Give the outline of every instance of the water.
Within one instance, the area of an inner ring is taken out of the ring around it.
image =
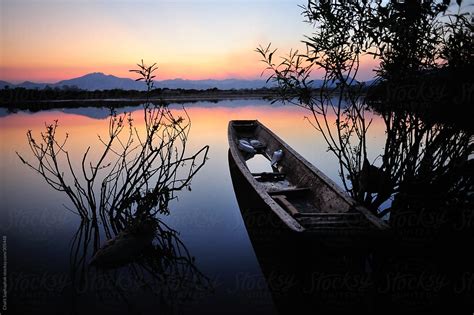
[[[192,122],[187,148],[188,155],[209,144],[209,159],[192,180],[191,190],[179,191],[177,200],[170,202],[170,215],[160,217],[169,227],[179,232],[179,238],[195,260],[195,267],[208,278],[212,288],[194,291],[192,300],[171,305],[159,300],[151,289],[143,285],[150,276],[132,277],[132,271],[123,268],[110,273],[90,273],[80,290],[74,287],[72,277],[77,270],[71,255],[74,235],[80,231],[80,217],[67,210],[71,203],[65,194],[54,190],[35,172],[22,164],[16,153],[31,159],[25,132],[31,130],[37,137],[47,123],[59,120],[58,136],[63,137],[68,132],[68,146],[75,168],[79,165],[82,155],[90,145],[92,159],[96,158],[101,145],[97,135],[107,136],[108,109],[87,108],[10,113],[2,109],[0,113],[0,162],[0,198],[2,202],[0,214],[0,229],[6,238],[8,267],[8,307],[12,312],[31,313],[89,313],[92,308],[107,313],[149,313],[158,309],[166,313],[171,310],[187,314],[201,313],[230,314],[252,313],[273,314],[278,310],[269,288],[269,282],[261,268],[244,223],[236,198],[229,171],[228,156],[227,123],[233,119],[258,119],[278,135],[303,156],[337,183],[342,184],[338,174],[338,164],[332,153],[326,152],[327,144],[303,117],[307,113],[303,109],[279,104],[271,105],[265,101],[246,100],[245,101],[199,102],[185,105]],[[370,148],[369,158],[372,162],[382,152],[385,134],[383,121],[374,116],[367,140]],[[131,111],[138,128],[143,115],[140,107],[125,107],[117,111]],[[264,161],[253,161],[252,168],[261,171],[269,170]],[[172,105],[173,111],[183,113],[179,105]],[[325,280],[321,278],[316,284],[323,285]],[[400,289],[402,282],[393,284]],[[335,281],[343,281],[332,274]],[[424,277],[414,280],[423,282]]]
[[[209,160],[192,181],[192,190],[179,192],[179,199],[170,203],[171,215],[162,218],[171,227],[180,232],[180,238],[196,261],[196,266],[210,279],[216,289],[212,292],[204,292],[202,298],[191,306],[180,308],[186,312],[191,311],[238,313],[253,312],[271,313],[275,311],[272,300],[245,228],[232,186],[227,159],[227,124],[230,119],[258,119],[278,134],[304,156],[337,181],[337,164],[325,150],[325,145],[304,119],[302,110],[287,106],[271,105],[264,101],[229,101],[216,103],[201,102],[185,105],[193,123],[187,149],[190,154],[205,145],[210,145]],[[68,301],[72,301],[70,273],[70,250],[73,237],[80,225],[80,218],[66,209],[72,207],[65,194],[54,190],[35,172],[22,164],[16,153],[31,159],[25,132],[32,130],[37,137],[46,124],[58,120],[58,135],[63,137],[67,131],[69,138],[67,146],[76,165],[89,145],[96,150],[101,147],[97,135],[107,135],[108,109],[80,108],[73,109],[9,113],[4,110],[0,119],[1,133],[1,223],[2,234],[7,235],[10,309],[18,308],[22,311],[36,313],[44,311],[73,312],[74,308],[85,311],[85,305],[96,306],[101,300],[92,293],[77,299],[82,302],[69,305]],[[137,123],[142,119],[143,113],[141,108],[124,108],[117,111],[131,111]],[[110,299],[108,308],[120,311],[121,299]],[[180,106],[174,106],[179,113]]]

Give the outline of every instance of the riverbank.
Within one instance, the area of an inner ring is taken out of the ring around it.
[[[7,90],[0,90],[0,106],[11,109],[23,109],[36,110],[65,107],[71,107],[86,106],[84,107],[121,106],[124,102],[128,105],[133,104],[139,104],[148,101],[155,103],[185,103],[203,101],[216,102],[224,100],[259,99],[271,99],[276,97],[278,92],[272,89],[232,90],[221,90],[215,89],[205,90],[157,89],[152,91],[147,96],[146,92],[140,91],[111,90],[101,91],[86,91],[78,90],[74,91],[56,90],[47,91],[45,90],[32,90],[18,88]]]

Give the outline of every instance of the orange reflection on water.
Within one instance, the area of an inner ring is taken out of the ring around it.
[[[0,118],[2,132],[1,141],[3,147],[18,150],[28,149],[27,144],[26,134],[28,130],[32,130],[33,135],[37,138],[41,137],[40,132],[44,132],[46,124],[53,124],[57,119],[58,123],[58,137],[61,138],[65,137],[66,133],[69,135],[69,142],[73,143],[67,147],[77,148],[81,143],[85,146],[95,138],[97,139],[97,133],[108,126],[103,119],[95,119],[80,115],[62,113],[57,111],[49,111],[45,112],[40,112],[32,114],[26,113],[19,113]],[[2,149],[2,154],[6,153]]]
[[[222,103],[229,106],[202,102],[202,103],[187,105],[187,112],[191,119],[191,128],[187,145],[188,153],[194,152],[205,145],[210,145],[210,158],[226,161],[225,155],[228,147],[227,132],[228,121],[238,119],[257,119],[273,131],[311,162],[322,167],[334,162],[335,157],[330,153],[326,152],[327,144],[321,134],[311,126],[304,116],[310,114],[306,110],[292,106],[283,106],[263,105],[256,100],[255,105],[233,106],[232,102]],[[107,112],[105,108],[97,118],[88,117],[84,115],[54,111],[45,111],[32,114],[23,112],[6,116],[0,118],[1,130],[1,157],[4,164],[3,171],[8,170],[8,164],[13,169],[18,169],[20,161],[14,152],[19,152],[29,158],[31,154],[27,141],[26,132],[31,129],[35,138],[40,140],[40,132],[45,131],[45,123],[52,123],[57,119],[59,125],[57,133],[57,137],[61,142],[68,133],[68,138],[66,148],[70,153],[75,163],[79,163],[85,151],[90,147],[89,157],[93,162],[103,150],[103,144],[99,141],[98,135],[107,140],[108,134],[108,123]],[[385,130],[383,122],[379,117],[374,117],[367,137],[368,145],[370,149],[369,157],[371,161],[382,152],[384,141],[384,134]],[[139,130],[143,130],[143,109],[137,108],[132,113],[135,125]],[[184,116],[184,111],[177,106],[172,109],[176,116]],[[86,114],[97,114],[97,109],[79,109]],[[334,126],[335,118],[333,114],[328,118],[330,126]],[[4,176],[14,176],[13,172]]]
[[[227,128],[229,120],[240,119],[257,119],[273,131],[304,157],[337,182],[339,181],[337,173],[337,158],[327,150],[327,144],[318,132],[303,118],[309,112],[294,106],[279,106],[266,104],[261,101],[248,101],[241,103],[228,101],[217,104],[204,102],[186,105],[192,124],[187,145],[187,155],[192,154],[205,145],[210,145],[209,160],[199,176],[205,176],[206,185],[217,185],[212,180],[215,170],[227,170],[227,151],[228,147]],[[45,131],[45,123],[52,123],[58,119],[57,137],[61,143],[67,132],[69,136],[66,148],[70,154],[74,168],[79,169],[83,155],[90,146],[88,158],[92,163],[97,160],[104,147],[98,139],[98,134],[107,140],[108,134],[108,121],[106,108],[102,111],[92,108],[82,108],[73,113],[68,113],[57,110],[40,112],[31,114],[22,112],[0,117],[0,173],[2,178],[8,178],[8,192],[1,192],[7,194],[20,194],[26,183],[35,189],[30,192],[29,198],[48,198],[51,188],[43,183],[42,178],[23,165],[16,155],[17,151],[29,161],[34,161],[27,141],[26,132],[31,129],[35,138],[40,140],[40,132]],[[368,135],[369,160],[373,161],[382,151],[385,136],[383,121],[375,116]],[[138,107],[132,113],[136,127],[141,131],[143,127],[143,110]],[[183,116],[184,112],[176,105],[173,110],[174,114]],[[60,163],[62,169],[68,170],[63,158]],[[334,125],[335,117],[330,115],[329,124]],[[96,117],[88,117],[78,112]]]
[[[261,105],[249,105],[236,107],[212,105],[205,104],[204,106],[189,105],[186,109],[191,119],[192,126],[190,136],[191,143],[201,144],[211,144],[221,146],[227,146],[227,125],[230,120],[243,119],[257,119],[280,136],[291,145],[327,147],[321,136],[309,123],[304,117],[310,113],[306,110],[289,105],[285,106]],[[26,132],[31,129],[35,135],[39,137],[39,132],[43,131],[46,123],[52,123],[58,119],[58,134],[59,138],[65,137],[66,131],[69,135],[68,148],[78,153],[86,150],[88,146],[100,145],[98,136],[107,137],[108,129],[108,120],[105,110],[100,119],[77,114],[66,113],[58,111],[45,111],[32,114],[23,112],[10,115],[0,118],[2,133],[2,155],[13,149],[14,151],[28,149],[26,141]],[[374,117],[369,132],[368,141],[380,147],[382,143],[385,128],[382,120],[378,117]],[[131,113],[135,124],[139,129],[143,127],[143,110],[138,108]],[[177,107],[172,109],[176,116],[185,116],[181,108]],[[331,115],[328,120],[331,127],[335,125],[335,116]]]
[[[193,136],[223,137],[227,137],[227,125],[230,120],[247,119],[256,119],[272,130],[283,138],[296,139],[300,138],[307,142],[323,140],[305,117],[309,115],[309,111],[291,105],[283,106],[277,106],[266,105],[262,106],[226,107],[215,107],[211,108],[201,107],[191,107],[187,109],[193,122],[192,131]],[[380,141],[385,131],[385,126],[383,120],[376,116],[371,115],[366,118],[373,119],[369,131],[369,141],[374,140],[376,138]],[[331,127],[335,126],[336,116],[332,113],[328,118],[328,122]]]

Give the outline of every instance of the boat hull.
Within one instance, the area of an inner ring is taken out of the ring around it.
[[[362,285],[370,282],[376,269],[375,261],[371,261],[373,247],[367,242],[345,236],[327,235],[320,235],[313,233],[295,231],[287,226],[269,207],[255,191],[236,165],[229,150],[229,167],[236,197],[251,243],[277,309],[282,314],[293,314],[302,313],[309,309],[317,309],[324,313],[334,313],[352,310],[366,310],[371,308],[371,304],[375,303],[370,295],[371,285],[361,288],[358,284],[352,287],[328,286],[329,282],[360,281]]]
[[[320,171],[313,166],[269,130],[257,121],[230,121],[229,126],[229,165],[233,178],[240,177],[240,188],[236,190],[236,195],[247,186],[246,198],[252,194],[254,203],[262,205],[261,211],[268,214],[268,223],[270,228],[294,232],[289,234],[302,238],[330,241],[346,240],[351,246],[360,241],[367,243],[377,234],[386,234],[388,227],[385,222],[377,218],[366,209],[360,206]],[[285,175],[277,170],[273,173],[252,174],[245,163],[251,156],[239,149],[236,144],[244,137],[253,137],[265,144],[265,151],[259,153],[268,157],[271,152],[283,149],[284,155],[281,165]],[[283,183],[279,175],[289,178],[286,182],[296,184],[288,189],[277,189],[281,187],[274,182]],[[277,178],[272,182],[271,177]],[[266,178],[262,180],[264,174]]]

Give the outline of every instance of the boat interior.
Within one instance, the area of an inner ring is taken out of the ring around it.
[[[240,148],[241,157],[253,177],[258,183],[258,189],[264,190],[269,196],[302,225],[307,228],[313,227],[344,228],[351,227],[366,228],[369,223],[360,212],[354,211],[352,206],[335,191],[333,186],[327,183],[327,178],[320,178],[321,174],[315,173],[313,169],[308,169],[306,164],[301,161],[301,157],[296,155],[287,145],[259,124],[253,121],[241,121],[233,124],[236,142],[253,143],[257,144],[253,151]],[[281,158],[275,163],[274,154],[279,150],[283,150]],[[257,160],[256,164],[253,160]]]

